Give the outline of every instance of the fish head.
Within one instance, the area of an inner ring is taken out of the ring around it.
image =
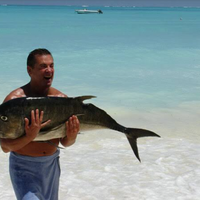
[[[0,138],[13,139],[17,138],[24,134],[24,118],[23,120],[21,110],[14,106],[10,106],[10,102],[1,104],[0,107]]]
[[[22,131],[20,131],[21,128],[20,123],[21,125],[21,121],[20,119],[15,117],[15,116],[10,115],[0,114],[0,138],[13,139],[20,137],[22,135]]]

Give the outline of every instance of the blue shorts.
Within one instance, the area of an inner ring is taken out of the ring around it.
[[[11,180],[16,196],[18,200],[58,200],[59,178],[60,178],[59,151],[58,149],[57,152],[50,156],[34,157],[20,155],[11,151],[10,156],[10,165],[9,167]]]

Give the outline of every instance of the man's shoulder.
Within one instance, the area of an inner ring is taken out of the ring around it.
[[[14,90],[7,95],[3,102],[5,102],[12,99],[21,97],[25,97],[26,96],[23,89],[22,88],[18,88]]]
[[[66,97],[68,96],[55,88],[51,87],[49,93],[48,97],[49,96],[55,96],[62,97]]]

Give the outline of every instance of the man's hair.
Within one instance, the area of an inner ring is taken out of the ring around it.
[[[51,52],[46,49],[42,48],[37,48],[39,49],[36,49],[30,52],[27,58],[27,66],[29,66],[33,68],[36,63],[36,61],[35,56],[37,55],[41,55],[39,56],[44,55],[50,55],[52,56]]]

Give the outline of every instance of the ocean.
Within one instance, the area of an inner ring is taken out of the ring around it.
[[[101,9],[104,14],[90,14],[80,15],[74,12],[82,7],[68,6],[0,6],[0,71],[0,101],[2,102],[7,94],[16,88],[26,84],[29,80],[26,70],[26,59],[29,52],[36,48],[47,48],[52,52],[55,64],[55,74],[53,86],[70,96],[93,95],[98,97],[85,102],[92,103],[103,109],[121,124],[129,127],[146,128],[159,134],[162,138],[146,138],[138,139],[138,146],[141,159],[141,163],[135,158],[126,138],[123,134],[108,130],[101,130],[79,134],[76,144],[62,151],[60,156],[62,173],[60,183],[60,200],[161,200],[198,200],[200,195],[199,187],[200,183],[200,127],[199,123],[200,109],[200,12],[200,8],[172,8],[104,7],[88,7],[92,9]],[[0,167],[2,171],[0,185],[0,199],[9,200],[15,198],[9,177],[8,166],[8,155],[0,151]]]

